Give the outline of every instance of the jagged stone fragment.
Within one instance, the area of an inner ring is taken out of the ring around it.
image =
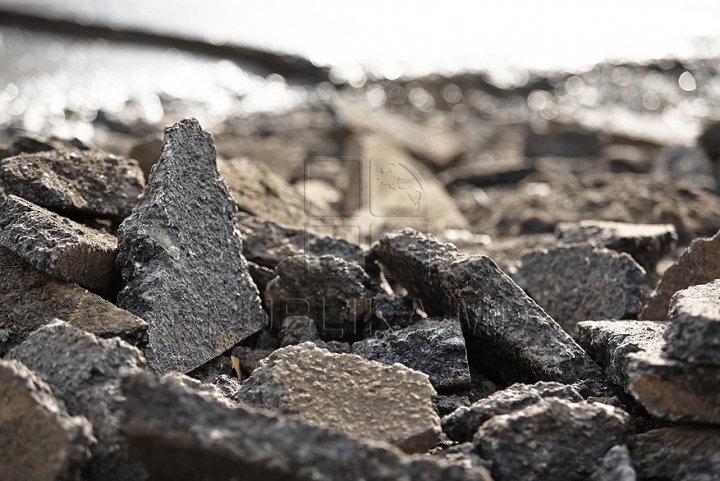
[[[555,233],[560,240],[565,243],[586,243],[630,254],[648,273],[653,272],[659,260],[672,252],[678,238],[674,224],[635,224],[595,220],[586,220],[578,222],[564,222],[557,225]]]
[[[503,390],[494,392],[486,398],[478,401],[469,406],[463,406],[442,418],[442,430],[452,440],[462,442],[471,441],[479,427],[494,416],[508,414],[536,403],[542,399],[551,397],[563,399],[572,402],[581,402],[583,399],[576,389],[570,386],[554,382],[539,382],[533,385],[521,384],[515,384]]]
[[[298,255],[287,258],[278,264],[276,269],[277,277],[269,283],[265,293],[265,301],[272,309],[274,322],[280,322],[289,314],[307,315],[315,321],[321,338],[325,340],[352,340],[362,337],[364,320],[371,312],[372,299],[382,293],[380,286],[357,264],[328,254],[320,257]]]
[[[628,414],[611,406],[598,403],[575,403],[556,398],[548,398],[513,413],[496,416],[483,424],[474,440],[480,456],[493,462],[492,476],[497,481],[527,481],[557,479],[569,481],[584,480],[597,469],[603,457],[612,446],[632,443],[634,436],[634,427]]]
[[[101,218],[122,219],[130,214],[144,188],[143,174],[136,160],[117,156],[97,150],[82,150],[59,148],[35,153],[25,153],[0,160],[0,182],[7,195],[15,195],[48,209],[72,213],[78,213]]]
[[[119,308],[102,298],[72,283],[68,283],[51,278],[0,245],[0,356],[4,355],[8,350],[25,340],[32,332],[56,318],[63,319],[78,328],[106,338],[118,336],[133,344],[141,343],[147,338],[147,323],[129,312]]]
[[[636,481],[637,477],[629,452],[626,446],[614,446],[603,457],[600,464],[590,477],[590,481]]]
[[[280,342],[280,347],[284,347],[310,341],[316,343],[319,339],[316,325],[314,320],[306,316],[297,315],[287,317],[283,320],[281,329],[278,334],[278,338]]]
[[[2,479],[34,481],[79,480],[81,467],[90,459],[90,446],[95,443],[90,422],[82,416],[69,416],[63,406],[55,399],[49,386],[20,362],[0,360],[0,452],[0,465],[2,469]]]
[[[558,324],[551,318],[486,256],[465,256],[452,245],[438,242],[433,236],[407,229],[384,235],[374,247],[372,256],[380,260],[408,291],[411,296],[420,298],[427,313],[434,316],[457,315],[461,320],[470,357],[475,356],[486,366],[510,381],[555,381],[570,384],[583,380],[596,380],[600,378],[600,369]]]
[[[430,318],[398,330],[390,329],[376,332],[375,337],[365,339],[354,343],[351,351],[362,358],[388,364],[399,363],[428,375],[433,386],[437,389],[457,388],[467,386],[471,380],[462,328],[457,318]]]
[[[198,391],[196,386],[182,382],[180,376],[167,375],[160,379],[150,373],[138,373],[126,378],[123,384],[123,393],[127,398],[122,424],[132,452],[147,468],[154,480],[180,481],[198,479],[213,481],[248,478],[276,481],[284,480],[347,481],[366,479],[394,481],[400,479],[428,481],[441,479],[451,481],[492,481],[483,468],[469,468],[422,456],[408,456],[388,444],[370,440],[358,440],[324,428],[303,423],[298,420],[274,416],[269,412],[244,406],[228,407],[218,394],[208,391]]]
[[[628,366],[628,391],[647,409],[649,413],[661,418],[679,422],[688,422],[720,424],[720,367],[697,365],[667,358],[660,352],[640,352],[632,354]]]
[[[125,286],[118,296],[118,305],[146,320],[149,324],[147,356],[149,366],[160,373],[172,371],[188,372],[212,359],[261,328],[265,321],[257,289],[248,272],[247,262],[243,256],[241,236],[234,223],[237,206],[217,169],[215,149],[211,135],[203,130],[195,119],[187,119],[166,128],[162,155],[153,169],[143,196],[131,215],[120,226],[117,264],[121,269]]]
[[[586,351],[604,370],[609,379],[625,389],[627,385],[629,354],[646,351],[651,352],[661,351],[664,343],[663,335],[666,329],[666,323],[650,321],[616,320],[606,320],[604,321],[587,321],[579,323],[577,327],[579,343]]]
[[[89,289],[107,292],[120,284],[120,274],[115,265],[117,253],[117,239],[112,235],[86,227],[56,214],[14,195],[10,195],[6,201],[0,205],[0,244],[21,257],[42,271],[54,277],[76,283]]]
[[[665,271],[658,285],[638,316],[639,319],[656,320],[666,320],[670,301],[675,293],[690,286],[708,283],[720,277],[720,231],[711,237],[695,239],[681,255],[676,262]]]
[[[390,366],[366,360],[351,354],[335,354],[309,343],[279,349],[260,363],[235,397],[240,402],[273,410],[279,413],[298,416],[307,423],[327,427],[349,436],[367,438],[389,442],[408,452],[422,452],[430,448],[438,439],[440,432],[440,420],[433,409],[432,398],[436,393],[426,375],[397,364]]]
[[[125,438],[119,430],[119,418],[124,399],[120,391],[120,375],[140,371],[144,364],[142,354],[134,347],[118,339],[103,340],[73,327],[63,321],[54,321],[31,334],[23,343],[13,349],[6,355],[6,359],[13,359],[23,363],[49,385],[57,398],[63,401],[69,414],[85,416],[93,424],[93,433],[98,442],[91,449],[92,457],[84,473],[88,480],[143,480],[148,478],[142,466],[128,455]]]
[[[670,323],[665,333],[666,344],[664,349],[667,356],[673,358],[696,364],[706,364],[720,367],[720,281],[716,280],[707,284],[692,286],[676,293],[671,300],[668,316]]]
[[[688,481],[711,480],[720,478],[720,429],[712,427],[694,426],[679,426],[652,430],[638,435],[632,454],[634,465],[640,480],[659,480]]]
[[[527,253],[521,260],[521,266],[513,278],[545,311],[569,333],[574,335],[577,322],[591,319],[634,318],[641,309],[641,283],[646,273],[629,255],[603,248],[594,247],[586,243]]]

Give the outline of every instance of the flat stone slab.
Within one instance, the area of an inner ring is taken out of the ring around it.
[[[114,236],[88,227],[56,214],[14,195],[10,195],[6,201],[0,205],[0,244],[21,257],[45,273],[66,281],[75,282],[85,288],[106,292],[120,285],[120,274],[115,265],[117,253],[117,240]]]
[[[609,249],[594,247],[588,244],[576,244],[525,254],[521,260],[521,266],[513,276],[514,280],[557,322],[570,334],[574,335],[577,322],[586,320],[636,317],[641,308],[641,284],[646,272],[627,254],[623,254]]]
[[[56,318],[62,319],[76,327],[104,338],[114,337],[118,336],[132,344],[142,343],[147,337],[147,323],[131,313],[117,307],[99,296],[84,289],[75,284],[57,280],[39,271],[33,266],[0,245],[0,271],[3,275],[0,279],[0,356],[4,355],[8,350],[25,340],[32,332]]]
[[[472,440],[479,427],[494,416],[508,414],[536,403],[542,399],[551,397],[558,398],[573,402],[580,402],[584,400],[577,390],[571,386],[553,382],[540,382],[530,385],[517,383],[507,388],[493,393],[486,398],[480,400],[469,406],[462,406],[442,418],[442,430],[452,440],[460,442],[467,442]]]
[[[611,406],[598,403],[575,403],[556,398],[548,398],[510,414],[495,416],[481,426],[474,442],[480,456],[493,462],[492,477],[497,481],[522,481],[552,479],[575,481],[586,480],[599,466],[602,458],[612,446],[632,443],[634,436],[634,427],[628,414]]]
[[[595,361],[604,369],[607,376],[615,383],[623,388],[627,388],[629,355],[636,352],[658,352],[662,349],[665,342],[663,336],[668,324],[654,321],[614,320],[605,320],[603,321],[586,321],[578,324],[578,342]]]
[[[720,281],[716,280],[707,284],[692,286],[676,293],[670,303],[668,319],[670,323],[665,334],[666,344],[664,349],[667,356],[673,358],[696,364],[706,364],[714,366],[720,366]]]
[[[306,423],[326,427],[348,436],[373,439],[391,443],[408,452],[424,452],[437,442],[440,432],[440,420],[433,408],[432,398],[436,393],[426,375],[397,364],[390,366],[366,360],[351,354],[334,354],[309,342],[279,349],[258,364],[251,376],[236,395],[235,400],[247,404],[272,410],[282,414],[299,416]]]
[[[475,356],[486,366],[510,381],[535,382],[539,380],[560,382],[570,384],[585,380],[596,380],[601,378],[601,370],[558,324],[486,256],[465,256],[452,245],[439,242],[432,236],[408,229],[384,235],[373,248],[371,256],[381,261],[408,291],[410,295],[422,299],[424,310],[431,316],[457,315],[461,321],[470,357]]]
[[[248,272],[247,262],[242,255],[242,239],[234,223],[237,206],[217,169],[215,148],[211,135],[203,130],[195,119],[187,119],[166,128],[162,155],[152,171],[142,198],[131,215],[120,226],[118,263],[125,284],[118,296],[118,305],[146,320],[149,324],[147,356],[149,366],[160,373],[172,371],[188,372],[216,357],[263,326],[265,319],[257,289]]]
[[[639,319],[654,320],[666,320],[669,306],[672,296],[677,292],[690,286],[708,283],[720,277],[720,231],[710,238],[698,238],[692,241],[690,245],[680,256],[676,262],[665,271],[658,285],[638,316]]]
[[[390,364],[399,363],[428,375],[433,386],[437,389],[459,388],[469,385],[471,381],[466,349],[460,322],[457,318],[430,318],[398,330],[390,329],[377,331],[373,337],[356,342],[352,345],[352,353],[365,359]]]
[[[697,365],[667,358],[660,352],[643,352],[631,354],[628,369],[628,390],[650,413],[658,417],[678,422],[690,422],[712,424],[720,424],[720,367]]]
[[[80,470],[90,457],[90,447],[95,443],[90,422],[82,416],[70,416],[62,406],[58,404],[49,386],[20,362],[12,360],[0,360],[0,391],[2,395],[0,406],[0,463],[3,479],[14,480],[52,481],[58,479],[80,479]]]
[[[712,480],[720,478],[720,429],[714,427],[692,426],[678,426],[653,430],[638,435],[633,451],[633,462],[638,475],[638,479],[670,479],[678,481]]]
[[[160,378],[146,372],[131,375],[123,382],[123,394],[127,399],[122,424],[131,451],[147,468],[154,480],[203,479],[209,481],[226,481],[234,477],[279,481],[283,480],[352,481],[362,479],[384,481],[407,479],[422,481],[446,480],[451,481],[492,481],[486,470],[479,468],[466,468],[422,455],[408,456],[392,446],[378,441],[355,439],[330,430],[293,419],[278,417],[267,411],[244,406],[229,407],[216,393],[198,390],[193,384],[183,382],[180,376],[170,374]]]
[[[555,232],[556,236],[564,243],[586,243],[630,254],[648,273],[653,272],[661,259],[671,253],[678,239],[674,224],[635,224],[595,220],[585,220],[578,222],[564,222],[557,225]]]
[[[18,196],[43,207],[53,210],[119,220],[128,216],[134,207],[145,185],[143,174],[136,160],[124,158],[96,150],[82,150],[58,148],[51,150],[22,154],[0,160],[0,183],[6,194]]]
[[[119,417],[124,401],[120,388],[120,375],[141,371],[144,361],[141,351],[118,339],[103,340],[73,327],[62,321],[55,321],[35,331],[21,344],[10,351],[4,359],[21,361],[48,384],[57,398],[63,401],[69,414],[85,416],[92,424],[97,443],[92,447],[92,458],[83,473],[83,479],[94,480],[144,480],[148,477],[143,467],[128,455],[125,438],[119,430]]]

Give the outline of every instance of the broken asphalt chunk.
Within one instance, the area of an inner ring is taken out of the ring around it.
[[[243,256],[241,236],[234,223],[237,206],[217,169],[215,148],[211,135],[203,130],[195,119],[187,119],[166,128],[162,156],[154,167],[142,198],[133,212],[120,226],[117,264],[121,268],[125,286],[118,296],[118,305],[146,320],[149,324],[147,356],[149,366],[160,373],[172,371],[188,372],[212,359],[261,328],[266,321],[257,289],[248,272],[247,262]]]

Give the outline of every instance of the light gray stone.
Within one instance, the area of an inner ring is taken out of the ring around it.
[[[215,149],[211,135],[203,130],[195,119],[187,119],[166,128],[162,155],[152,171],[144,194],[132,214],[120,225],[118,264],[122,271],[125,286],[118,296],[118,305],[146,320],[149,326],[146,354],[149,366],[160,373],[172,371],[188,372],[214,358],[261,328],[266,321],[257,289],[248,272],[247,262],[243,256],[241,236],[234,223],[237,206],[217,169]]]
[[[626,446],[613,446],[605,455],[602,459],[600,466],[594,471],[590,477],[590,481],[636,481],[637,478],[635,470],[633,467],[629,452]]]

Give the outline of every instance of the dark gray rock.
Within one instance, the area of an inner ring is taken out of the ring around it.
[[[399,479],[465,481],[491,481],[489,475],[481,468],[467,468],[422,456],[408,456],[389,445],[375,441],[357,440],[332,431],[243,406],[229,407],[214,393],[199,391],[181,381],[178,376],[167,375],[159,379],[150,373],[138,373],[126,378],[123,384],[123,393],[127,398],[122,424],[133,454],[143,462],[155,481],[187,481],[199,479],[217,481],[235,478],[261,479],[269,481],[292,480],[337,481],[365,479],[394,481]]]
[[[492,471],[492,462],[491,462],[480,457],[477,453],[474,445],[470,442],[454,445],[447,448],[438,450],[433,453],[436,457],[446,460],[451,463],[460,465],[468,468],[475,467],[481,467],[489,471]]]
[[[667,358],[660,352],[640,352],[631,354],[628,366],[628,390],[647,410],[651,414],[670,421],[720,424],[720,367],[697,365]]]
[[[187,375],[204,383],[213,383],[221,376],[226,375],[224,376],[232,375],[234,371],[233,363],[230,356],[223,354],[211,360],[199,367],[189,372]]]
[[[430,318],[398,330],[390,329],[376,332],[375,337],[362,340],[353,344],[352,352],[362,358],[388,364],[399,363],[428,375],[433,386],[437,389],[459,388],[469,385],[471,380],[462,328],[457,318]]]
[[[637,436],[635,446],[632,454],[634,465],[640,480],[660,480],[689,481],[712,480],[720,478],[720,429],[700,426],[680,426],[653,430]]]
[[[473,357],[509,381],[556,381],[570,384],[583,380],[598,380],[601,375],[599,368],[560,326],[556,323],[505,274],[489,258],[482,256],[467,256],[459,252],[453,245],[440,243],[432,236],[408,229],[383,236],[374,247],[372,255],[382,262],[409,292],[411,296],[420,298],[427,313],[434,316],[456,315],[461,320],[471,362]]]
[[[556,398],[548,398],[510,414],[495,416],[484,424],[479,430],[474,441],[480,456],[493,462],[492,476],[497,481],[521,481],[561,479],[566,481],[585,480],[597,469],[608,450],[615,445],[631,444],[634,437],[634,428],[628,414],[611,406],[598,403],[575,403]]]
[[[15,253],[40,270],[54,277],[67,281],[74,282],[86,288],[106,292],[120,286],[120,274],[115,265],[117,253],[117,239],[112,235],[86,227],[11,194],[6,201],[0,205],[0,244]]]
[[[258,289],[261,297],[264,297],[264,293],[269,282],[276,277],[276,273],[272,269],[262,266],[248,260],[248,270],[251,277]]]
[[[639,319],[654,320],[666,320],[669,306],[672,296],[677,292],[690,286],[708,283],[720,277],[720,231],[710,238],[696,238],[680,256],[676,262],[665,271],[659,283],[639,315]]]
[[[675,227],[671,224],[638,224],[593,220],[586,220],[578,222],[562,222],[556,228],[555,233],[562,242],[569,243],[579,243],[583,242],[629,254],[649,273],[654,271],[659,260],[671,253],[674,248],[678,238]]]
[[[661,350],[664,344],[663,335],[666,329],[666,323],[651,321],[611,320],[603,321],[586,321],[578,324],[578,342],[586,351],[604,370],[609,379],[623,388],[627,388],[629,355],[636,352],[656,352]]]
[[[118,336],[132,344],[143,344],[147,337],[147,323],[129,312],[119,308],[102,298],[72,283],[68,283],[51,278],[0,245],[0,329],[0,356],[4,355],[8,350],[25,340],[32,332],[56,318],[65,320],[75,327],[105,338]]]
[[[95,443],[90,422],[82,416],[69,416],[62,404],[56,401],[49,386],[20,362],[0,360],[0,391],[2,395],[0,406],[0,459],[3,479],[12,480],[50,481],[58,479],[69,480],[80,480],[80,468],[90,459],[90,447]]]
[[[166,128],[162,156],[154,167],[141,201],[120,227],[117,264],[121,268],[125,286],[118,296],[118,305],[145,319],[149,323],[147,357],[149,366],[161,373],[172,371],[188,372],[212,359],[261,328],[265,321],[257,289],[249,275],[246,261],[242,255],[242,240],[233,220],[238,209],[217,169],[215,149],[211,135],[203,130],[195,119],[187,119]]]
[[[344,239],[325,235],[317,235],[307,228],[301,229],[284,227],[272,221],[249,215],[239,215],[238,217],[243,235],[243,253],[247,260],[274,269],[280,262],[288,257],[305,254],[318,256],[327,255],[333,255],[344,260],[362,265],[363,259],[363,252],[360,247]]]
[[[372,299],[382,293],[380,286],[357,264],[329,255],[318,257],[300,255],[287,258],[278,264],[276,270],[278,277],[271,281],[265,293],[265,302],[272,310],[273,322],[281,322],[288,314],[306,315],[315,321],[321,338],[325,340],[351,340],[363,337],[364,319],[370,315]]]
[[[72,213],[78,213],[101,218],[122,219],[130,214],[144,188],[143,174],[136,160],[116,156],[100,151],[84,151],[73,149],[58,148],[29,154],[25,153],[0,160],[0,182],[7,195],[16,195],[48,209]]]
[[[317,328],[314,320],[306,316],[301,316],[296,315],[286,317],[283,321],[281,329],[278,335],[280,342],[280,347],[298,344],[309,341],[317,343],[319,339]]]
[[[251,375],[261,360],[267,357],[274,352],[275,349],[269,349],[259,348],[253,349],[247,346],[235,346],[231,352],[231,361],[234,369],[239,379],[244,379]]]
[[[92,458],[84,472],[84,478],[91,480],[142,480],[148,478],[141,465],[129,457],[124,437],[119,430],[119,417],[124,401],[120,388],[120,375],[139,371],[143,366],[143,355],[134,347],[118,339],[103,340],[73,327],[63,321],[56,321],[32,333],[25,341],[7,354],[6,359],[18,360],[39,375],[41,379],[49,385],[57,398],[63,401],[69,414],[85,416],[93,424],[93,433],[98,442],[92,448]]]
[[[389,442],[408,452],[424,452],[437,442],[440,434],[440,420],[432,407],[432,398],[436,393],[426,375],[397,364],[390,366],[366,360],[351,354],[335,354],[309,343],[279,349],[259,364],[234,398],[238,402],[272,410],[282,414],[297,416],[307,423],[332,429],[348,436],[366,438]]]
[[[439,416],[443,417],[453,412],[463,406],[469,406],[471,403],[467,395],[457,394],[444,395],[440,394],[435,396],[433,400],[434,407]]]
[[[422,320],[421,315],[416,311],[415,302],[418,300],[407,296],[389,296],[381,295],[373,298],[370,303],[369,310],[369,315],[365,316],[364,321],[364,326],[363,337],[369,337],[375,335],[376,332],[392,329],[404,328]]]
[[[590,477],[590,481],[636,481],[637,478],[635,470],[633,467],[629,452],[626,446],[613,446],[605,455],[602,459],[600,464]]]
[[[616,318],[620,319],[636,317],[641,308],[641,284],[646,272],[629,255],[603,248],[594,247],[587,244],[574,244],[530,253],[523,256],[520,267],[513,278],[544,310],[570,334],[574,335],[577,322],[587,320]]]
[[[494,416],[508,414],[539,402],[542,399],[553,397],[572,402],[579,402],[583,400],[579,392],[571,386],[553,382],[539,382],[533,385],[515,384],[501,391],[497,391],[486,398],[478,401],[469,406],[463,406],[442,418],[442,424],[443,432],[452,440],[461,442],[470,441],[482,425]]]
[[[605,144],[596,132],[591,132],[581,128],[569,130],[562,130],[541,134],[532,132],[528,134],[525,144],[525,155],[528,157],[543,157],[548,156],[571,157],[592,157],[598,155],[601,151]]]
[[[664,348],[666,356],[695,364],[706,364],[720,367],[720,281],[716,280],[707,284],[692,286],[676,293],[671,300],[668,316],[670,323],[665,333],[666,344]]]

